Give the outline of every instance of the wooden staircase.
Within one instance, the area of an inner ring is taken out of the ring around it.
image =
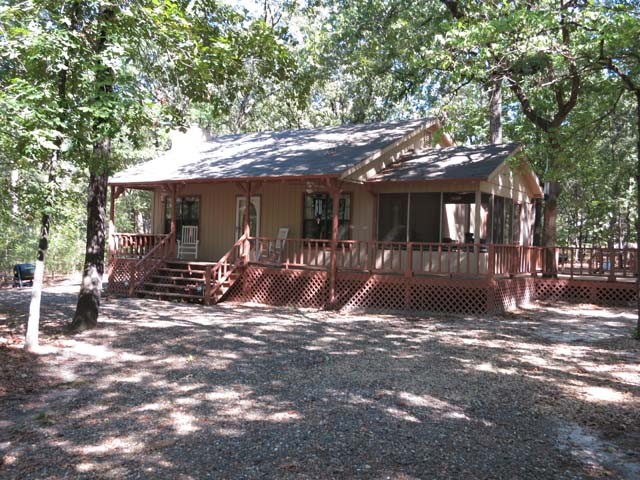
[[[206,304],[215,304],[223,300],[226,294],[241,276],[243,268],[238,262],[239,258],[239,250],[244,237],[233,246],[231,250],[216,263],[165,259],[160,265],[147,275],[135,291],[135,293],[141,296],[167,300],[198,302]]]
[[[207,292],[206,279],[206,272],[207,266],[215,267],[215,264],[200,262],[191,262],[176,260],[169,260],[143,283],[142,288],[136,290],[137,294],[147,297],[171,300],[207,303],[205,296]],[[219,303],[241,275],[241,270],[237,268],[227,278],[220,282],[213,280],[209,303]]]

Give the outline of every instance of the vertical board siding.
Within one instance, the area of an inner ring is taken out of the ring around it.
[[[351,217],[351,239],[364,241],[373,240],[375,236],[374,225],[372,225],[373,215],[373,210],[375,205],[376,197],[367,191],[365,187],[361,185],[356,185],[350,190],[352,206]]]
[[[302,214],[304,186],[300,184],[272,183],[264,183],[257,193],[261,196],[262,207],[261,218],[261,236],[274,238],[277,237],[279,228],[284,227],[289,228],[289,237],[294,238],[301,238],[302,234]]]
[[[199,250],[199,260],[215,261],[225,254],[235,242],[236,204],[237,197],[243,194],[236,183],[228,182],[219,182],[206,184],[187,184],[179,186],[178,196],[196,196],[200,197]],[[303,197],[306,191],[326,192],[322,184],[310,186],[301,183],[265,182],[252,193],[261,197],[260,236],[273,238],[277,236],[280,227],[289,227],[289,238],[302,238]],[[365,241],[376,239],[374,214],[376,205],[376,194],[371,194],[364,185],[344,184],[344,191],[351,194],[351,239]],[[453,181],[431,185],[424,183],[411,184],[391,183],[375,185],[373,190],[380,193],[397,192],[474,191],[477,187],[469,182]],[[512,193],[517,201],[529,201],[523,192],[524,187],[518,174],[512,173],[504,176],[502,186],[482,181],[481,191]],[[160,188],[156,188],[153,197],[153,221],[152,232],[158,234],[163,233],[164,215],[164,205]],[[526,237],[528,233],[524,227],[521,234]]]

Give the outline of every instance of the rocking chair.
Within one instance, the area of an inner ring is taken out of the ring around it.
[[[184,255],[193,255],[193,258],[196,259],[198,255],[198,246],[199,242],[198,237],[198,226],[182,226],[182,235],[181,240],[177,240],[177,255],[179,259],[182,259]]]

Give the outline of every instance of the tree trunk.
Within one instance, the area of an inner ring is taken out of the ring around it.
[[[48,241],[50,225],[50,216],[43,213],[41,221],[41,231],[40,235],[31,297],[24,349],[31,351],[37,350],[39,343],[39,328],[41,297],[44,278],[45,261],[46,253],[48,249]]]
[[[640,215],[640,89],[636,89],[635,93],[636,95],[637,123],[636,127],[637,141],[636,182],[636,210],[638,215]],[[637,319],[636,338],[640,340],[640,269],[639,265],[640,261],[638,257],[640,250],[640,218],[636,217],[636,285],[637,307]]]
[[[546,250],[545,255],[544,276],[557,276],[557,264],[555,254],[557,222],[558,199],[561,189],[558,181],[549,182],[549,192],[544,205],[544,213],[542,237],[542,245]]]
[[[90,163],[90,173],[87,206],[87,232],[85,258],[82,282],[75,314],[70,325],[70,330],[79,331],[97,327],[99,308],[101,299],[102,279],[104,268],[106,233],[105,223],[106,217],[107,187],[111,155],[111,140],[104,132],[100,132],[105,119],[98,119],[94,127],[94,131],[101,139],[93,145],[93,157]],[[117,3],[113,5],[109,4],[100,11],[98,22],[102,24],[99,31],[94,48],[95,54],[99,57],[107,49],[109,28],[110,23],[114,21],[117,8]],[[113,69],[103,63],[97,67],[95,82],[99,92],[97,100],[110,98],[113,93],[114,75]]]
[[[100,173],[90,173],[87,207],[87,233],[85,259],[81,287],[75,314],[70,326],[70,330],[79,331],[95,328],[98,322],[98,315],[101,298],[102,278],[104,272],[105,240],[105,227],[108,173],[106,169]],[[99,156],[108,156],[110,152],[110,143],[107,139],[95,147]],[[100,162],[101,166],[106,163]]]
[[[492,79],[492,88],[489,108],[490,112],[490,144],[499,144],[503,142],[502,131],[502,94],[501,79],[494,76]]]
[[[541,199],[536,199],[534,206],[534,217],[533,240],[533,246],[541,246],[541,241],[542,207],[542,203]]]

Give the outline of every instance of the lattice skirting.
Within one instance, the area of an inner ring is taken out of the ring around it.
[[[536,295],[539,300],[558,300],[579,303],[589,303],[606,306],[629,306],[635,304],[636,300],[636,285],[632,283],[573,280],[558,279],[536,278]]]
[[[127,259],[117,258],[112,260],[108,268],[109,276],[107,290],[109,294],[124,295],[128,294],[129,288],[129,284],[131,280],[131,272],[135,264],[139,260],[135,259]]]
[[[488,280],[484,279],[465,279],[441,277],[420,277],[406,278],[402,276],[380,275],[371,275],[363,273],[339,273],[336,279],[336,308],[347,310],[362,309],[387,312],[396,311],[471,314],[477,315],[505,312],[538,299],[625,306],[635,302],[636,294],[635,285],[630,283],[613,283],[573,280],[524,277],[520,278]],[[225,300],[240,302],[252,302],[280,306],[286,305],[319,308],[327,307],[328,298],[328,272],[322,271],[283,269],[249,266],[227,294]],[[110,267],[109,292],[116,294],[127,294],[131,273],[135,260],[116,259]]]
[[[253,302],[277,306],[288,305],[321,308],[325,306],[328,294],[328,277],[327,272],[289,269],[280,269],[256,267],[248,267],[244,272],[241,279],[237,281],[229,292],[227,297],[230,301]]]
[[[337,307],[348,310],[359,309],[382,311],[436,312],[445,313],[482,314],[488,311],[489,290],[492,286],[485,280],[457,280],[446,278],[409,278],[378,275],[354,274],[337,276],[336,283]]]
[[[491,313],[504,308],[495,302],[495,284],[485,280],[469,280],[445,278],[428,278],[416,277],[409,279],[399,276],[356,274],[338,274],[336,281],[336,307],[347,310],[362,309],[377,311],[397,311],[475,314]],[[321,308],[327,306],[328,296],[328,272],[287,269],[276,269],[251,266],[245,270],[242,277],[229,292],[228,301],[253,302],[274,305],[290,305]]]
[[[519,278],[499,279],[494,282],[494,287],[492,290],[493,296],[494,308],[489,308],[489,311],[501,312],[510,311],[520,306],[527,305],[536,300],[536,286],[535,279],[531,277],[521,277]]]

